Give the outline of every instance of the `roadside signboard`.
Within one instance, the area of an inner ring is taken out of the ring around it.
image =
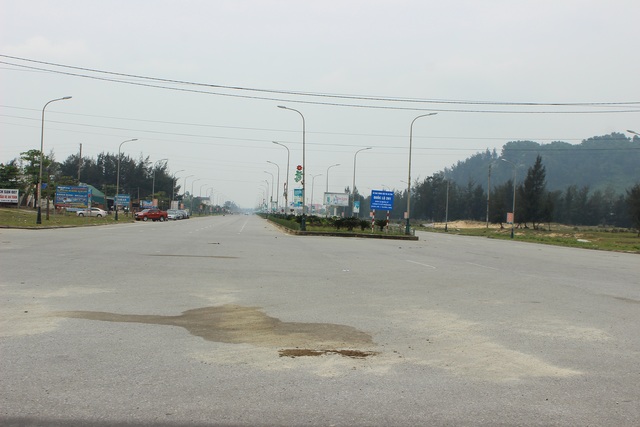
[[[360,201],[354,201],[353,206],[353,213],[359,213],[360,211]]]
[[[85,209],[90,206],[91,198],[91,192],[89,187],[81,186],[59,186],[56,188],[55,205],[59,207],[63,207],[72,210]]]
[[[372,190],[371,195],[371,199],[370,208],[373,210],[385,210],[389,211],[393,210],[394,193],[390,191]]]
[[[294,207],[299,208],[303,206],[302,195],[303,192],[302,189],[294,189]]]
[[[119,194],[115,196],[115,202],[117,206],[125,207],[129,207],[130,205],[130,195],[126,194]]]
[[[0,203],[13,203],[17,204],[19,199],[19,190],[17,189],[0,189]]]
[[[329,206],[342,206],[344,207],[349,206],[349,194],[345,193],[334,193],[324,192],[324,205]]]
[[[149,200],[141,200],[140,202],[140,206],[142,209],[146,209],[154,207],[153,206],[153,201]]]

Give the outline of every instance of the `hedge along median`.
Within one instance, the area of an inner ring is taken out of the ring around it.
[[[371,222],[353,217],[347,218],[325,218],[314,216],[306,216],[306,231],[300,231],[300,216],[286,215],[275,215],[259,214],[265,219],[285,233],[295,235],[335,236],[338,237],[356,237],[382,239],[409,240],[420,240],[417,236],[377,231],[371,232]],[[354,229],[360,229],[360,231],[354,231]],[[329,230],[334,227],[336,230]]]

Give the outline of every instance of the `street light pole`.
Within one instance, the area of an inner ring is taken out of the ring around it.
[[[265,203],[269,202],[270,198],[270,189],[268,180],[265,179],[264,181],[266,184],[266,192]],[[271,211],[270,210],[270,205],[267,209],[267,212]],[[271,194],[271,198],[272,200],[272,196]],[[273,178],[273,175],[272,176]]]
[[[436,115],[437,113],[433,112],[435,113],[431,113],[418,116],[413,119],[410,126],[410,137],[409,152],[408,171],[408,175],[407,186],[408,184],[407,193],[407,204],[406,221],[406,225],[405,234],[410,236],[410,211],[411,189],[411,171],[412,149],[412,144],[413,124],[418,118]]]
[[[313,211],[314,203],[313,205],[314,189],[314,182],[316,177],[321,176],[322,176],[322,174],[318,174],[316,175],[312,175],[312,181],[311,200],[311,211],[313,215]]]
[[[289,178],[289,170],[290,152],[289,148],[285,145],[275,141],[271,141],[275,144],[279,145],[283,147],[287,150],[287,158],[286,175],[286,179],[284,191],[283,193],[285,201],[285,213],[287,212],[288,206],[288,192],[289,186],[288,188]]]
[[[186,170],[180,170],[175,172],[174,173],[172,177],[172,191],[171,202],[173,202],[175,192],[176,174]]]
[[[351,191],[352,195],[352,208],[351,215],[355,217],[355,193],[356,171],[356,159],[357,155],[359,152],[372,149],[372,147],[368,147],[356,151],[354,155],[354,156],[353,179]]]
[[[272,179],[271,182],[271,189],[269,201],[269,211],[272,212],[273,210],[273,203],[274,183],[274,175],[271,173],[267,171],[264,171],[264,173],[270,174]]]
[[[137,141],[137,137],[133,139],[129,139],[120,143],[118,152],[117,173],[117,178],[116,193],[114,201],[115,216],[115,220],[118,221],[118,204],[119,184],[120,172],[121,152],[121,148],[124,143],[128,142]]]
[[[67,100],[73,98],[70,96],[60,98],[51,100],[47,102],[44,106],[42,110],[41,133],[41,143],[38,185],[37,189],[38,195],[37,200],[38,204],[36,224],[42,224],[41,213],[41,204],[42,182],[43,177],[44,147],[44,134],[45,112],[46,108],[50,103],[63,100]]]
[[[279,180],[280,170],[279,165],[271,161],[267,160],[267,163],[271,163],[277,167],[277,177],[275,190],[276,196],[276,210],[279,211]]]
[[[203,179],[197,179],[193,181],[192,180],[191,197],[191,206],[190,211],[191,209],[190,216],[194,215],[193,214],[193,203],[194,199],[193,188],[194,183]]]
[[[306,231],[306,222],[305,218],[306,212],[305,195],[306,167],[306,163],[305,156],[306,158],[305,135],[306,131],[305,126],[306,128],[304,115],[299,111],[288,107],[279,105],[278,108],[289,110],[296,112],[301,116],[302,120],[302,153],[303,157],[302,164],[303,169],[302,174],[302,202],[303,200],[302,215],[300,229],[302,231]]]
[[[334,167],[339,166],[341,165],[339,164],[336,164],[332,165],[327,168],[326,177],[326,191],[328,194],[329,190],[329,170]]]
[[[512,212],[513,218],[512,216],[511,239],[515,238],[514,237],[514,231],[515,217],[516,195],[516,183],[517,165],[514,163],[510,161],[503,158],[501,160],[511,164],[512,165],[513,165],[514,174],[513,181],[513,195],[512,208]]]
[[[164,158],[166,159],[161,159],[155,162],[153,168],[153,172],[152,191],[152,201],[155,195],[155,177],[157,165],[160,162],[164,161],[168,161],[168,159]]]

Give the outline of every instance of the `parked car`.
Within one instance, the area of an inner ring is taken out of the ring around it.
[[[107,212],[102,209],[93,207],[90,210],[90,211],[86,209],[77,211],[76,215],[82,217],[86,216],[97,217],[105,217],[107,216]]]
[[[167,210],[167,219],[172,220],[184,219],[184,214],[179,210],[175,209],[171,209]]]
[[[138,220],[147,221],[150,219],[153,221],[166,221],[168,216],[167,212],[156,208],[149,208],[135,213],[135,219]]]
[[[189,219],[190,217],[189,212],[186,210],[179,210],[179,211],[183,216],[184,219]]]

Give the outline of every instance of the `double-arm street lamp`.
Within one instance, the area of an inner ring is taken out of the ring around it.
[[[411,235],[410,226],[410,212],[411,190],[411,171],[412,149],[412,144],[413,124],[418,118],[436,115],[437,113],[433,112],[435,113],[431,113],[418,116],[413,119],[410,126],[410,133],[409,156],[408,166],[407,195],[407,203],[406,220],[406,224],[405,235]]]
[[[117,173],[117,178],[116,193],[114,203],[115,215],[115,219],[117,222],[118,218],[118,204],[119,184],[120,172],[121,152],[121,148],[124,143],[128,142],[137,141],[137,138],[132,139],[130,139],[120,143],[118,152]]]
[[[356,159],[357,155],[359,152],[372,149],[372,147],[368,147],[356,151],[354,155],[354,156],[353,179],[351,192],[352,194],[352,216],[355,216],[355,193],[356,171]]]
[[[287,212],[288,208],[288,193],[289,185],[288,187],[289,179],[289,170],[290,152],[289,148],[285,145],[281,143],[275,141],[271,141],[275,144],[279,145],[283,147],[287,150],[287,156],[286,177],[285,186],[283,194],[284,195],[285,203],[285,213]]]
[[[45,112],[46,108],[50,103],[63,100],[67,100],[73,98],[70,96],[60,98],[51,100],[47,102],[44,106],[42,110],[41,135],[41,147],[40,152],[39,173],[38,186],[37,190],[38,194],[37,200],[38,204],[36,224],[42,224],[41,211],[41,201],[42,185],[43,173],[44,151],[44,134]]]
[[[279,105],[278,108],[284,109],[296,112],[301,116],[302,120],[302,168],[303,166],[302,175],[302,200],[303,204],[302,209],[302,215],[300,227],[300,231],[306,231],[306,222],[305,218],[306,212],[305,193],[306,169],[305,154],[306,156],[305,139],[305,119],[302,113],[299,111],[285,106]]]

